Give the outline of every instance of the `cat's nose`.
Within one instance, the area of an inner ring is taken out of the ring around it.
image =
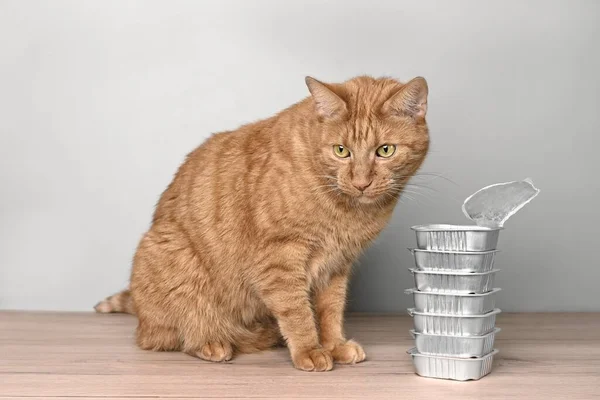
[[[371,185],[372,181],[373,180],[365,179],[357,179],[352,181],[353,186],[362,192],[363,191]]]

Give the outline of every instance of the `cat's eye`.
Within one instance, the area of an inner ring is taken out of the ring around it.
[[[342,158],[346,158],[350,156],[350,152],[348,149],[341,145],[334,145],[333,147],[334,153],[337,157]]]
[[[396,145],[391,145],[385,144],[381,146],[376,150],[376,152],[377,156],[385,158],[387,158],[391,157],[394,153],[396,149]]]

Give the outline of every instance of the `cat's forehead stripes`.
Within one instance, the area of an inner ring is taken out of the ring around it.
[[[401,90],[404,85],[392,79],[376,79],[369,77],[358,77],[339,85],[344,89],[340,93],[348,104],[348,128],[346,135],[347,145],[356,148],[372,149],[386,143],[404,146],[412,149],[419,148],[425,148],[429,140],[427,135],[407,134],[412,131],[410,122],[399,119],[395,119],[393,128],[382,120],[382,105]]]
[[[403,86],[395,80],[385,78],[379,79],[375,79],[371,77],[358,77],[344,83],[335,86],[336,92],[343,98],[347,105],[348,109],[348,124],[344,134],[347,146],[368,148],[380,145],[385,135],[380,128],[379,119],[381,118],[380,111],[383,104],[387,100]]]
[[[341,95],[347,103],[350,119],[360,119],[367,120],[377,116],[383,103],[388,99],[402,87],[397,81],[385,78],[377,79],[370,77],[357,77],[338,86]]]
[[[349,124],[348,134],[348,138],[351,143],[356,146],[367,148],[376,145],[379,140],[378,135],[377,129],[375,129],[373,120],[370,118],[357,118]]]

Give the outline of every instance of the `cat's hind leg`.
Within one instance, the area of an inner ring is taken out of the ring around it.
[[[233,357],[233,346],[227,342],[222,342],[215,341],[211,342],[208,342],[200,346],[199,350],[187,350],[186,352],[191,355],[207,361],[219,362],[230,361]]]
[[[264,350],[280,345],[285,345],[275,321],[269,320],[260,322],[257,322],[249,328],[241,327],[231,328],[231,332],[235,332],[235,338],[232,343],[228,341],[213,341],[207,342],[200,346],[198,350],[186,350],[187,353],[204,360],[217,362],[228,361],[232,359],[235,352],[244,353],[252,353]]]
[[[180,326],[182,343],[181,351],[203,360],[215,362],[224,362],[233,359],[235,349],[234,342],[236,325],[227,308],[215,300],[210,290],[195,292],[190,298],[190,302],[184,305],[178,325]],[[183,310],[190,310],[184,313]]]
[[[279,346],[285,346],[285,342],[281,334],[278,326],[276,320],[270,318],[266,318],[261,321],[258,321],[250,327],[244,329],[238,333],[236,340],[236,350],[242,353],[253,353]]]
[[[141,318],[139,321],[136,333],[136,341],[140,349],[158,351],[178,351],[180,348],[180,339],[178,330],[175,328],[161,325],[157,323],[151,323]]]

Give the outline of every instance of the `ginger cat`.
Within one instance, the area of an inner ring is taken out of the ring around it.
[[[307,76],[306,81],[311,96],[270,118],[244,126],[234,131],[215,134],[189,155],[160,199],[150,229],[142,238],[134,258],[130,288],[99,303],[96,307],[97,312],[125,312],[137,315],[139,322],[136,334],[139,348],[157,351],[182,351],[205,360],[228,361],[238,352],[255,352],[283,343],[287,344],[294,367],[307,371],[328,371],[337,363],[352,364],[365,360],[365,353],[358,343],[344,337],[343,318],[349,275],[352,263],[386,225],[406,183],[421,165],[428,151],[429,139],[425,118],[428,92],[426,81],[419,77],[405,84],[386,78],[358,77],[341,84],[326,84]]]

